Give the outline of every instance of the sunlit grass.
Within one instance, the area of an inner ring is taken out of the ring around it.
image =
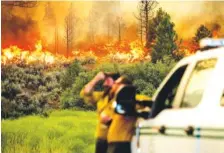
[[[94,112],[77,111],[67,110],[57,111],[52,112],[48,118],[44,118],[39,116],[31,116],[20,118],[16,120],[2,120],[2,152],[5,153],[39,153],[37,152],[46,153],[89,153],[94,152],[94,134],[96,122],[96,113]]]

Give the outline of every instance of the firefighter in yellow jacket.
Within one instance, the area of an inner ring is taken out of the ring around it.
[[[131,141],[132,137],[134,134],[135,130],[135,126],[137,118],[137,116],[126,116],[114,113],[112,119],[113,120],[109,128],[107,139],[108,143],[108,148],[107,153],[131,153]],[[116,82],[115,85],[117,84],[121,86],[127,85],[131,85],[131,82],[126,80],[128,79],[120,77]],[[140,102],[141,101],[145,101],[150,100],[150,98],[144,95],[136,95],[135,98],[137,100]],[[139,108],[142,106],[137,106],[136,107],[137,110],[137,107]]]
[[[119,74],[115,73],[107,73],[99,72],[82,90],[80,94],[80,95],[84,100],[86,103],[90,103],[97,106],[98,121],[96,129],[96,142],[95,153],[106,153],[108,145],[107,140],[107,136],[109,127],[111,120],[111,113],[113,113],[113,110],[109,109],[112,107],[108,107],[110,101],[112,101],[113,97],[110,93],[110,91],[116,79],[119,78]],[[104,91],[94,91],[94,87],[101,81],[104,81],[103,86],[104,87]]]

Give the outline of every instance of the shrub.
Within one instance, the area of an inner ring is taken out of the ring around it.
[[[49,108],[49,106],[54,108],[58,107],[59,99],[61,92],[61,88],[59,83],[61,75],[55,70],[51,70],[47,66],[45,70],[44,65],[38,64],[33,65],[33,64],[29,65],[17,64],[10,64],[6,65],[2,65],[2,75],[1,73],[2,78],[1,82],[2,84],[1,89],[2,87],[2,110],[1,110],[3,119],[9,117],[13,118],[18,117],[22,115],[26,115],[36,113],[40,113],[44,112],[44,110]]]
[[[171,57],[167,56],[165,56],[161,61],[157,61],[155,64],[150,62],[146,62],[134,64],[125,64],[118,66],[118,65],[109,63],[99,67],[93,71],[90,71],[84,70],[78,74],[73,83],[72,87],[68,88],[63,92],[61,97],[60,100],[61,108],[81,107],[82,108],[88,109],[92,109],[96,108],[94,106],[90,106],[84,103],[83,99],[80,98],[80,92],[86,83],[87,84],[99,71],[110,72],[118,72],[122,75],[126,75],[127,77],[133,81],[133,83],[137,88],[137,93],[152,96],[156,89],[169,71],[173,66],[175,62]],[[102,90],[102,84],[99,83],[95,88],[95,90]]]
[[[63,74],[62,76],[61,83],[61,87],[64,89],[71,87],[74,82],[75,79],[82,70],[83,72],[83,69],[79,61],[77,60],[75,60],[66,70]]]

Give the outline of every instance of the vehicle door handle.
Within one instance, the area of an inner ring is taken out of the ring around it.
[[[159,127],[158,131],[162,134],[165,134],[166,130],[166,128],[163,124],[163,126]]]
[[[194,131],[194,127],[190,126],[189,126],[184,130],[185,132],[188,136],[193,136]]]

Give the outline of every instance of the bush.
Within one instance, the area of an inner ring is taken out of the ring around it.
[[[168,56],[165,56],[161,61],[157,61],[155,64],[150,62],[141,63],[135,64],[126,64],[118,66],[119,65],[113,64],[106,64],[102,66],[99,67],[93,71],[90,71],[84,70],[78,74],[78,75],[75,79],[73,84],[72,87],[66,89],[62,94],[60,100],[61,108],[82,107],[80,108],[91,109],[95,109],[95,107],[94,106],[90,106],[84,103],[83,99],[80,98],[80,92],[84,85],[88,83],[99,71],[110,72],[118,72],[122,75],[126,75],[129,79],[133,81],[133,83],[137,88],[137,93],[152,96],[155,91],[161,82],[173,66],[175,64],[175,60]],[[95,88],[95,90],[102,90],[102,89],[100,82]]]
[[[64,89],[71,87],[72,87],[72,83],[73,84],[75,79],[78,75],[79,73],[83,71],[83,69],[80,62],[77,60],[75,60],[66,70],[63,74],[62,76],[61,83],[61,87]]]
[[[92,71],[88,71],[90,72],[82,72],[75,78],[74,83],[71,88],[67,88],[62,94],[60,100],[61,108],[79,107],[91,109],[95,109],[94,108],[93,106],[86,105],[80,97],[80,92],[84,86],[86,84],[95,76],[96,72]]]
[[[74,108],[74,107],[93,110],[96,106],[90,106],[83,101],[80,96],[80,92],[86,83],[87,84],[99,71],[108,72],[118,72],[122,75],[125,75],[129,77],[137,88],[137,93],[152,96],[155,91],[165,76],[175,63],[175,60],[170,56],[164,56],[163,58],[155,63],[148,62],[144,62],[132,64],[124,64],[120,65],[112,63],[107,63],[102,65],[95,69],[91,70],[82,66],[80,62],[76,60],[63,71],[58,68],[51,67],[39,64],[32,65],[18,65],[12,64],[2,66],[2,78],[1,82],[2,86],[2,111],[2,118],[14,118],[22,115],[35,114],[42,114],[52,108]],[[95,87],[95,90],[102,90],[102,82]]]
[[[72,107],[72,103],[74,102],[74,95],[72,93],[70,88],[69,88],[65,90],[62,94],[60,98],[60,104],[61,108],[67,109],[68,108]]]
[[[61,92],[61,88],[59,83],[60,79],[60,73],[54,70],[50,70],[47,66],[45,70],[44,65],[38,64],[33,65],[13,64],[9,64],[7,65],[2,65],[2,75],[1,73],[2,78],[1,82],[2,84],[1,88],[2,88],[2,111],[2,118],[6,118],[10,117],[13,118],[18,117],[22,115],[26,115],[35,113],[40,113],[44,112],[44,110],[50,108],[48,107],[56,108],[58,107],[59,99]]]
[[[167,74],[171,69],[174,66],[175,62],[174,60],[166,56],[163,59],[164,62],[160,61],[157,61],[155,64],[150,62],[147,62],[124,67],[122,70],[121,69],[123,75],[127,75],[133,82],[133,83],[137,88],[137,93],[141,94],[145,94],[149,96],[152,96],[153,94]]]

